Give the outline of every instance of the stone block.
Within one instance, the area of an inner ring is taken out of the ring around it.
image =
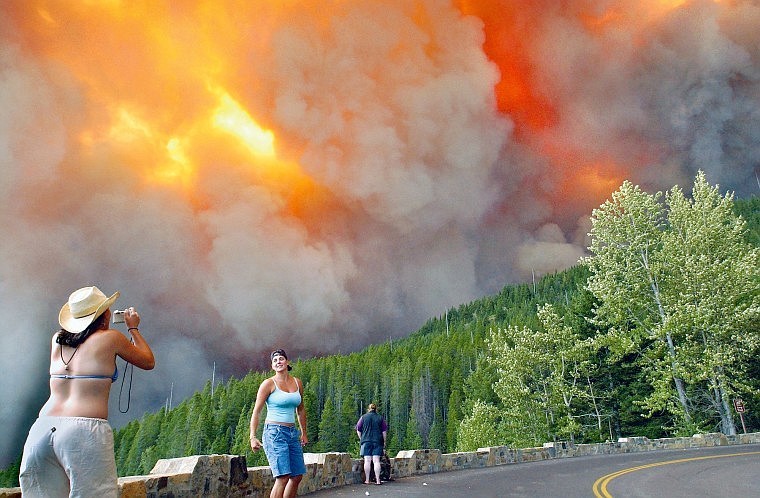
[[[144,498],[147,494],[146,482],[147,478],[146,476],[130,476],[128,477],[124,477],[118,478],[118,482],[120,490],[120,498]]]
[[[631,437],[619,438],[618,442],[623,453],[637,452],[642,451],[649,451],[650,441],[648,438],[641,436]]]
[[[543,448],[545,448],[553,458],[556,457],[564,457],[573,456],[575,452],[575,444],[567,441],[556,441],[552,442],[547,442],[543,444]]]
[[[196,456],[159,460],[144,481],[146,494],[142,496],[152,497],[171,496],[178,498],[182,496],[203,496],[226,497],[242,495],[249,486],[249,479],[245,456],[223,455],[196,455]],[[135,484],[126,481],[127,489],[135,488]]]
[[[738,443],[741,444],[753,444],[760,443],[760,432],[753,433],[745,433],[735,436]]]
[[[251,498],[268,497],[271,489],[274,483],[274,479],[272,475],[270,467],[266,466],[259,466],[255,467],[250,467],[247,469],[248,473],[248,486],[251,491]]]
[[[400,451],[396,457],[396,461],[399,462],[399,475],[402,476],[402,472],[412,472],[406,475],[422,474],[438,472],[441,454],[440,450],[436,449],[422,449],[418,450],[410,450]]]
[[[482,466],[489,467],[511,463],[514,461],[514,455],[507,446],[498,446],[496,447],[478,448],[477,452],[478,456],[482,461]]]
[[[322,489],[336,487],[355,482],[354,469],[353,461],[348,453],[329,452],[327,453],[308,453],[304,454],[304,459],[307,466],[307,474],[302,481],[299,487],[299,492],[304,486],[304,490],[310,490],[314,491]]]
[[[551,458],[548,449],[536,447],[532,448],[526,448],[518,450],[518,456],[516,460],[518,462],[532,462],[544,460]]]
[[[708,447],[721,446],[728,445],[728,441],[725,435],[721,433],[708,433],[704,434],[697,434],[692,437],[692,440],[696,442],[699,446]]]
[[[199,459],[203,458],[202,454],[193,456],[167,459],[162,459],[158,460],[150,472],[150,474],[191,474],[195,469],[198,463]]]

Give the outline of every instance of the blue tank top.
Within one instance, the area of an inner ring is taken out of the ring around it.
[[[267,408],[267,412],[266,421],[274,422],[295,423],[295,410],[301,403],[301,396],[299,391],[291,393],[280,390],[273,378],[275,389],[268,397],[266,402]]]

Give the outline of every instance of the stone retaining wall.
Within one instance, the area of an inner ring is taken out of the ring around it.
[[[514,449],[505,446],[481,448],[476,451],[444,454],[436,449],[404,450],[391,460],[391,478],[396,479],[415,475],[486,467],[559,458],[604,454],[623,453],[760,443],[760,432],[733,436],[726,436],[720,433],[700,434],[690,437],[657,439],[651,440],[645,437],[622,438],[615,442],[592,444],[571,444],[567,442],[545,443],[543,447]],[[189,457],[159,460],[148,475],[119,478],[120,498],[192,498],[203,497],[226,498],[266,498],[274,482],[269,467],[247,467],[245,457],[230,455],[200,455]],[[345,453],[305,453],[307,472],[299,488],[299,495],[363,481],[363,462]],[[0,489],[0,498],[21,498],[20,488]]]

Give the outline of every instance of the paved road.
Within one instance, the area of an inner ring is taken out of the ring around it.
[[[371,498],[400,497],[470,498],[535,497],[559,498],[594,497],[620,498],[641,497],[760,497],[760,444],[723,447],[682,450],[668,450],[640,453],[581,457],[508,465],[484,469],[466,470],[403,478],[380,485],[354,485],[308,494],[310,498],[342,497]]]

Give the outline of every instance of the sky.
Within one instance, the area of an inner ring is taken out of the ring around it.
[[[740,197],[759,194],[760,164],[760,0],[402,0],[236,1],[8,0],[0,3],[0,225],[0,313],[6,318],[0,338],[2,349],[0,467],[19,455],[27,431],[47,395],[49,346],[60,308],[74,289],[95,284],[106,293],[122,292],[116,307],[136,306],[142,317],[141,329],[157,355],[156,369],[134,372],[129,413],[118,413],[119,383],[111,390],[110,419],[115,426],[189,396],[214,375],[217,382],[268,367],[268,351],[282,346],[295,359],[342,353],[407,335],[450,308],[577,263],[588,244],[589,214],[627,179],[651,192],[682,186],[688,192],[699,169],[711,183]]]

